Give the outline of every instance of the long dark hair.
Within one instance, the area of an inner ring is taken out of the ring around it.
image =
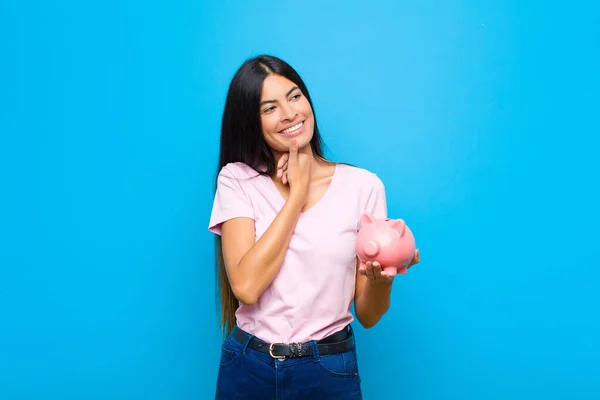
[[[288,64],[277,57],[266,55],[260,55],[244,62],[235,74],[230,84],[222,118],[219,161],[216,176],[226,164],[236,162],[244,163],[262,175],[273,175],[275,171],[275,158],[263,136],[260,114],[260,102],[263,84],[266,77],[272,74],[280,75],[288,79],[298,86],[311,105],[314,117],[314,130],[310,145],[314,156],[318,159],[325,160],[322,150],[324,146],[318,128],[315,111],[307,87],[297,72]],[[236,321],[235,315],[238,305],[238,301],[234,294],[228,279],[223,259],[221,237],[216,235],[216,251],[218,286],[220,294],[221,312],[221,328],[225,334],[229,334]]]

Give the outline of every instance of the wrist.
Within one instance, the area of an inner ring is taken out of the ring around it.
[[[288,202],[289,202],[295,206],[302,208],[306,202],[307,200],[307,193],[303,193],[303,192],[299,190],[294,190],[293,187],[290,191],[290,196],[289,194]]]

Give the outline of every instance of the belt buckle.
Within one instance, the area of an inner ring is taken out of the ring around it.
[[[271,343],[269,346],[269,354],[272,358],[277,359],[284,359],[287,357],[285,356],[278,356],[273,354],[273,346],[278,344],[283,345],[285,345],[285,343],[281,342],[274,342],[276,343]]]

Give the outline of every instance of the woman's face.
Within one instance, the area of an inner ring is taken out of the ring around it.
[[[279,75],[271,74],[264,80],[263,85],[260,108],[263,135],[267,143],[274,151],[282,153],[288,151],[290,140],[295,137],[300,149],[309,144],[313,136],[314,120],[312,109],[307,99],[295,83]]]

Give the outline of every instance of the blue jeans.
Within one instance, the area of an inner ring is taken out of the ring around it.
[[[314,354],[309,356],[281,360],[273,359],[270,355],[247,347],[248,341],[241,343],[229,334],[223,343],[216,387],[216,400],[232,400],[236,399],[253,400],[282,400],[287,399],[300,400],[304,399],[317,400],[362,400],[362,395],[355,347],[343,353],[327,355],[319,355],[315,341],[311,342]]]

